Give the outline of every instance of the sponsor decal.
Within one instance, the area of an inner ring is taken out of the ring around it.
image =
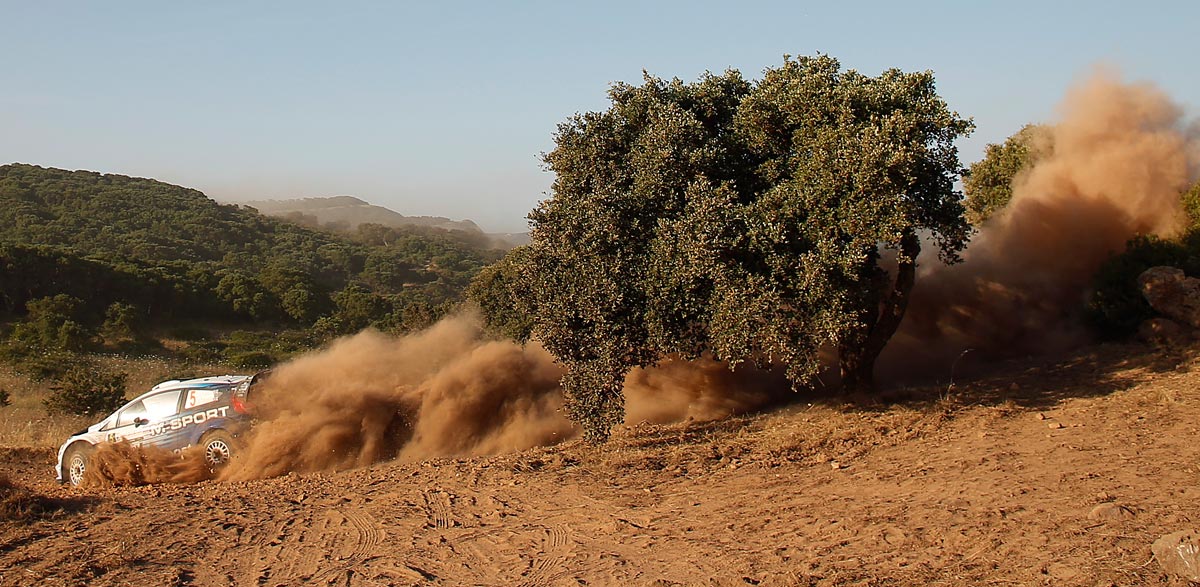
[[[229,406],[223,406],[211,409],[173,418],[164,422],[157,424],[151,426],[149,436],[155,436],[170,432],[177,431],[194,424],[200,424],[212,419],[227,417]]]

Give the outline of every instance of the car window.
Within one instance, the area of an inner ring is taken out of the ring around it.
[[[135,418],[144,418],[146,415],[146,410],[144,400],[132,403],[121,411],[118,416],[116,424],[117,427],[125,426],[134,424]]]
[[[217,388],[201,388],[197,389],[187,389],[184,404],[184,410],[191,409],[200,406],[219,401],[224,390]]]
[[[160,420],[175,414],[178,410],[178,403],[183,390],[173,390],[149,396],[126,407],[119,413],[116,425],[120,427],[135,424],[136,418],[143,418],[152,422]]]
[[[157,394],[147,397],[143,400],[145,407],[146,414],[144,417],[153,422],[155,422],[176,414],[179,408],[179,400],[183,390],[175,390]]]

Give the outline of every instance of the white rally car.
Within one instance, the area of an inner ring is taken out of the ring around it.
[[[233,375],[186,380],[172,380],[158,384],[101,421],[71,436],[59,449],[55,475],[58,482],[78,485],[82,480],[96,446],[101,443],[127,441],[135,445],[149,445],[177,451],[196,445],[202,446],[207,464],[215,469],[228,462],[237,447],[236,439],[248,429],[251,422],[250,407],[247,400],[251,386],[270,372],[264,372],[253,376]]]

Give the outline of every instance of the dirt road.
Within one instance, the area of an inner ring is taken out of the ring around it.
[[[609,446],[598,448],[579,443],[497,457],[381,464],[371,468],[243,482],[80,491],[53,486],[47,451],[9,450],[0,455],[11,478],[57,501],[60,511],[31,522],[0,522],[0,585],[966,585],[1184,585],[1166,575],[1151,558],[1149,544],[1162,534],[1200,526],[1200,445],[1200,365],[1192,352],[1158,353],[1135,347],[1101,347],[1052,366],[1009,365],[999,375],[952,390],[924,390],[903,404],[866,406],[798,405],[776,413],[711,423],[623,428]]]

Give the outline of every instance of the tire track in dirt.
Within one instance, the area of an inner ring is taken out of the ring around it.
[[[327,528],[323,535],[327,536],[334,535],[345,539],[340,546],[332,551],[338,563],[312,577],[309,581],[320,584],[337,584],[332,579],[341,574],[347,575],[345,585],[350,585],[353,569],[366,560],[386,537],[386,533],[370,514],[360,510],[346,509],[338,509],[330,512],[325,516],[327,521],[339,515],[342,519],[332,532]],[[326,559],[330,556],[326,550]]]
[[[571,572],[565,563],[573,553],[568,536],[570,529],[566,524],[555,524],[550,526],[541,528],[544,534],[541,540],[541,548],[521,586],[528,587],[551,584],[563,578]]]
[[[432,526],[441,530],[445,530],[453,527],[454,523],[452,500],[449,493],[437,490],[424,492],[424,497],[426,504],[428,519],[432,521]]]
[[[350,585],[356,573],[361,573],[363,563],[376,554],[380,545],[386,538],[386,532],[370,513],[355,507],[312,505],[292,508],[272,515],[272,519],[257,523],[241,520],[246,526],[238,539],[239,544],[230,555],[229,560],[242,562],[227,574],[233,583],[266,586],[301,584]]]

